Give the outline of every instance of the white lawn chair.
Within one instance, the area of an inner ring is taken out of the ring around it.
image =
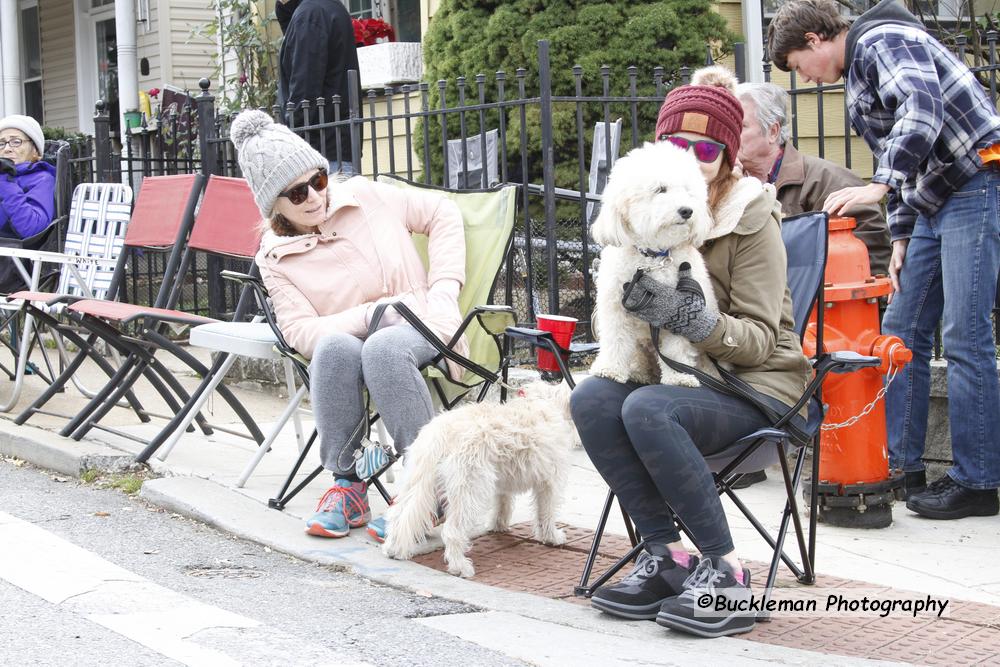
[[[19,327],[15,321],[25,298],[44,301],[44,295],[38,292],[43,264],[61,265],[61,269],[56,291],[50,296],[69,295],[91,298],[104,298],[107,294],[118,257],[121,253],[131,210],[132,190],[124,184],[80,184],[74,191],[63,253],[18,248],[0,247],[0,256],[11,257],[29,289],[8,295],[5,301],[0,301],[0,310],[8,312],[12,339],[7,347],[15,353],[14,373],[7,371],[14,384],[9,398],[0,408],[0,412],[10,411],[19,399],[33,343],[37,343],[51,374],[52,366],[38,335],[34,330],[34,315],[24,311]],[[54,335],[60,361],[65,362],[68,356],[60,336]],[[77,388],[86,395],[93,395],[74,379]]]

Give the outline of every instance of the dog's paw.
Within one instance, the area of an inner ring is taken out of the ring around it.
[[[619,369],[613,369],[609,367],[598,367],[595,365],[589,370],[590,375],[608,379],[618,383],[626,383],[630,380],[628,374]]]
[[[664,371],[661,375],[660,384],[671,386],[680,386],[696,388],[701,386],[697,378],[693,375],[686,373],[680,373],[672,370]]]
[[[473,564],[471,560],[467,558],[464,558],[454,563],[448,562],[448,571],[450,574],[464,578],[470,578],[474,576],[475,572]]]
[[[491,529],[491,532],[496,533],[505,533],[510,531],[510,526],[509,522],[497,520]]]
[[[542,543],[554,546],[559,546],[565,544],[567,537],[564,531],[559,528],[555,528],[550,531],[541,533],[536,532],[535,539]]]

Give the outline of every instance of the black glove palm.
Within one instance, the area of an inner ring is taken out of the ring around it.
[[[694,342],[702,341],[710,335],[718,320],[718,313],[707,308],[704,292],[699,283],[691,277],[690,265],[686,262],[680,265],[676,287],[670,287],[650,277],[639,270],[630,282],[624,284],[622,304],[626,311],[656,327],[665,328],[677,335],[683,336]]]

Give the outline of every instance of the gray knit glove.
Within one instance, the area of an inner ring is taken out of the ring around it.
[[[664,328],[693,342],[700,342],[710,335],[717,323],[719,316],[715,310],[707,308],[704,293],[699,283],[691,277],[690,265],[685,261],[679,268],[677,288],[672,288],[638,271],[631,281],[623,285],[622,306],[631,314],[659,328]]]

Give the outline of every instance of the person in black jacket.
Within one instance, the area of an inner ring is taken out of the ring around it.
[[[276,16],[284,35],[279,55],[278,102],[283,110],[290,101],[295,107],[285,120],[294,127],[319,124],[316,99],[325,99],[324,124],[332,123],[336,117],[333,96],[340,97],[339,118],[346,119],[349,115],[349,97],[348,70],[359,70],[358,59],[352,20],[345,6],[338,0],[280,0],[276,6]],[[305,137],[313,147],[329,160],[330,173],[353,174],[350,127],[346,125],[337,128],[329,127],[321,131],[306,131]],[[303,109],[303,101],[308,101],[309,110]]]

